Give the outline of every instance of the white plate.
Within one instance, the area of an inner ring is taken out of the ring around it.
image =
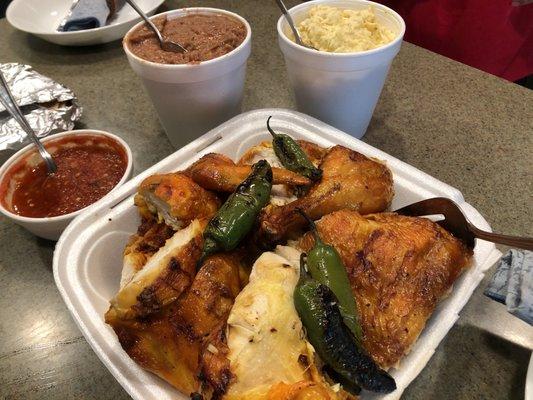
[[[128,393],[135,399],[152,400],[189,399],[165,382],[136,365],[122,349],[112,329],[104,323],[103,316],[109,305],[109,300],[118,291],[122,264],[122,252],[129,236],[136,231],[139,221],[138,213],[133,203],[133,196],[140,182],[149,175],[182,169],[209,152],[223,153],[236,160],[247,148],[262,141],[272,139],[266,130],[266,118],[273,114],[272,126],[282,132],[326,146],[341,144],[367,155],[385,160],[393,172],[395,192],[392,209],[426,198],[442,196],[455,200],[471,221],[481,229],[490,230],[489,225],[475,209],[464,201],[462,194],[457,190],[369,145],[306,115],[292,111],[277,109],[255,110],[239,115],[189,144],[142,173],[116,191],[108,201],[75,219],[65,231],[57,244],[54,255],[53,268],[57,286],[68,308],[83,334],[98,356]],[[398,399],[403,391],[424,367],[439,344],[458,318],[459,313],[482,278],[484,273],[501,255],[492,243],[478,240],[474,249],[474,265],[458,279],[451,293],[436,309],[409,355],[403,359],[400,368],[390,371],[396,380],[398,389],[389,395],[381,396],[364,394],[361,399],[377,398],[390,400]]]
[[[110,24],[102,27],[80,31],[62,32],[56,30],[74,2],[71,0],[13,0],[7,9],[6,16],[9,23],[15,28],[35,35],[43,39],[56,44],[70,46],[81,46],[105,43],[121,39],[129,29],[142,19],[137,14],[127,3],[122,7]],[[148,15],[153,15],[156,10],[165,0],[136,0],[140,8]]]

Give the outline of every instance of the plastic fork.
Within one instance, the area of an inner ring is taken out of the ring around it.
[[[425,200],[406,206],[395,211],[396,213],[411,216],[425,216],[442,214],[446,218],[437,222],[438,224],[458,238],[465,242],[468,247],[473,248],[475,244],[475,238],[486,240],[492,242],[533,251],[533,238],[512,236],[488,232],[480,229],[475,226],[469,221],[455,202],[447,198],[438,197]]]

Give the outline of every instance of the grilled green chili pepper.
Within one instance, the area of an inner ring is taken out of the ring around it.
[[[339,254],[334,247],[324,243],[319,236],[315,223],[299,208],[298,211],[307,221],[312,231],[315,241],[314,247],[308,252],[306,260],[307,267],[312,277],[332,290],[338,300],[338,306],[344,321],[353,334],[356,340],[361,343],[362,333],[358,319],[358,315],[354,297],[346,270]]]
[[[300,279],[294,291],[294,299],[295,307],[306,329],[309,342],[313,345],[318,354],[325,363],[344,379],[366,390],[382,393],[390,393],[396,389],[396,382],[388,373],[377,366],[372,359],[357,343],[350,330],[344,323],[337,304],[337,299],[332,291],[326,286],[308,276],[302,262],[300,268]]]
[[[291,171],[295,172],[308,178],[313,181],[319,181],[322,175],[322,171],[314,166],[297,142],[288,135],[275,133],[270,126],[269,123],[271,116],[267,120],[267,128],[273,137],[273,148],[276,155],[279,159],[284,167]]]
[[[207,226],[204,232],[204,247],[198,266],[208,256],[219,251],[229,251],[235,248],[251,229],[257,216],[261,210],[269,201],[272,184],[272,171],[268,161],[261,160],[253,165],[250,175],[239,185],[234,193],[230,195],[226,201],[210,221]]]

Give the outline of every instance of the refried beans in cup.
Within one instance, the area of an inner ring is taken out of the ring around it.
[[[162,50],[154,33],[144,24],[129,35],[127,45],[130,51],[137,56],[148,61],[165,64],[180,64],[197,63],[213,59],[229,53],[240,45],[245,39],[247,33],[245,25],[237,20],[228,16],[212,14],[191,14],[172,19],[161,17],[152,19],[164,38],[178,43],[189,51],[182,53],[178,53]]]

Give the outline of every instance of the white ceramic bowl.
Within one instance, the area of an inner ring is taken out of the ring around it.
[[[288,10],[297,25],[307,17],[309,8],[318,5],[325,5],[345,9],[361,10],[372,6],[375,12],[377,22],[386,27],[396,34],[396,38],[390,43],[371,50],[351,53],[336,53],[314,50],[299,45],[288,38],[289,27],[284,17],[280,17],[277,25],[279,45],[284,57],[290,81],[293,89],[298,110],[315,117],[358,138],[363,136],[368,126],[388,73],[392,61],[400,49],[406,25],[400,15],[384,5],[366,0],[315,0],[300,4]]]
[[[222,9],[199,7],[178,9],[159,14],[152,18],[163,16],[170,19],[190,14],[223,15],[241,22],[247,30],[246,38],[238,47],[226,54],[213,59],[193,64],[162,64],[145,60],[137,56],[130,51],[127,44],[128,38],[142,23],[134,26],[126,35],[122,44],[131,67],[140,78],[153,103],[160,120],[171,143],[178,148],[200,136],[220,124],[240,113],[243,95],[247,60],[251,52],[251,28],[247,21],[239,15]]]
[[[83,130],[68,131],[52,135],[41,140],[47,147],[55,141],[59,140],[67,136],[94,135],[104,136],[111,139],[120,145],[124,149],[127,159],[127,163],[125,171],[121,179],[111,191],[96,202],[84,208],[68,214],[52,217],[35,218],[18,215],[5,208],[2,200],[0,200],[0,213],[9,219],[23,227],[37,236],[51,240],[57,240],[63,231],[72,220],[81,213],[106,198],[115,190],[131,178],[133,171],[132,153],[126,142],[117,136],[107,132],[87,129]],[[7,160],[0,168],[0,185],[2,184],[6,174],[14,164],[36,150],[33,143],[20,150]]]
[[[37,36],[47,41],[61,45],[72,46],[81,46],[105,43],[121,39],[128,30],[141,19],[135,11],[127,3],[119,10],[116,17],[107,25],[102,27],[80,31],[64,32],[58,32],[57,28],[68,12],[73,2],[69,0],[13,0],[7,9],[6,16],[9,23],[17,29]],[[147,15],[152,15],[165,0],[135,0],[140,7]]]

